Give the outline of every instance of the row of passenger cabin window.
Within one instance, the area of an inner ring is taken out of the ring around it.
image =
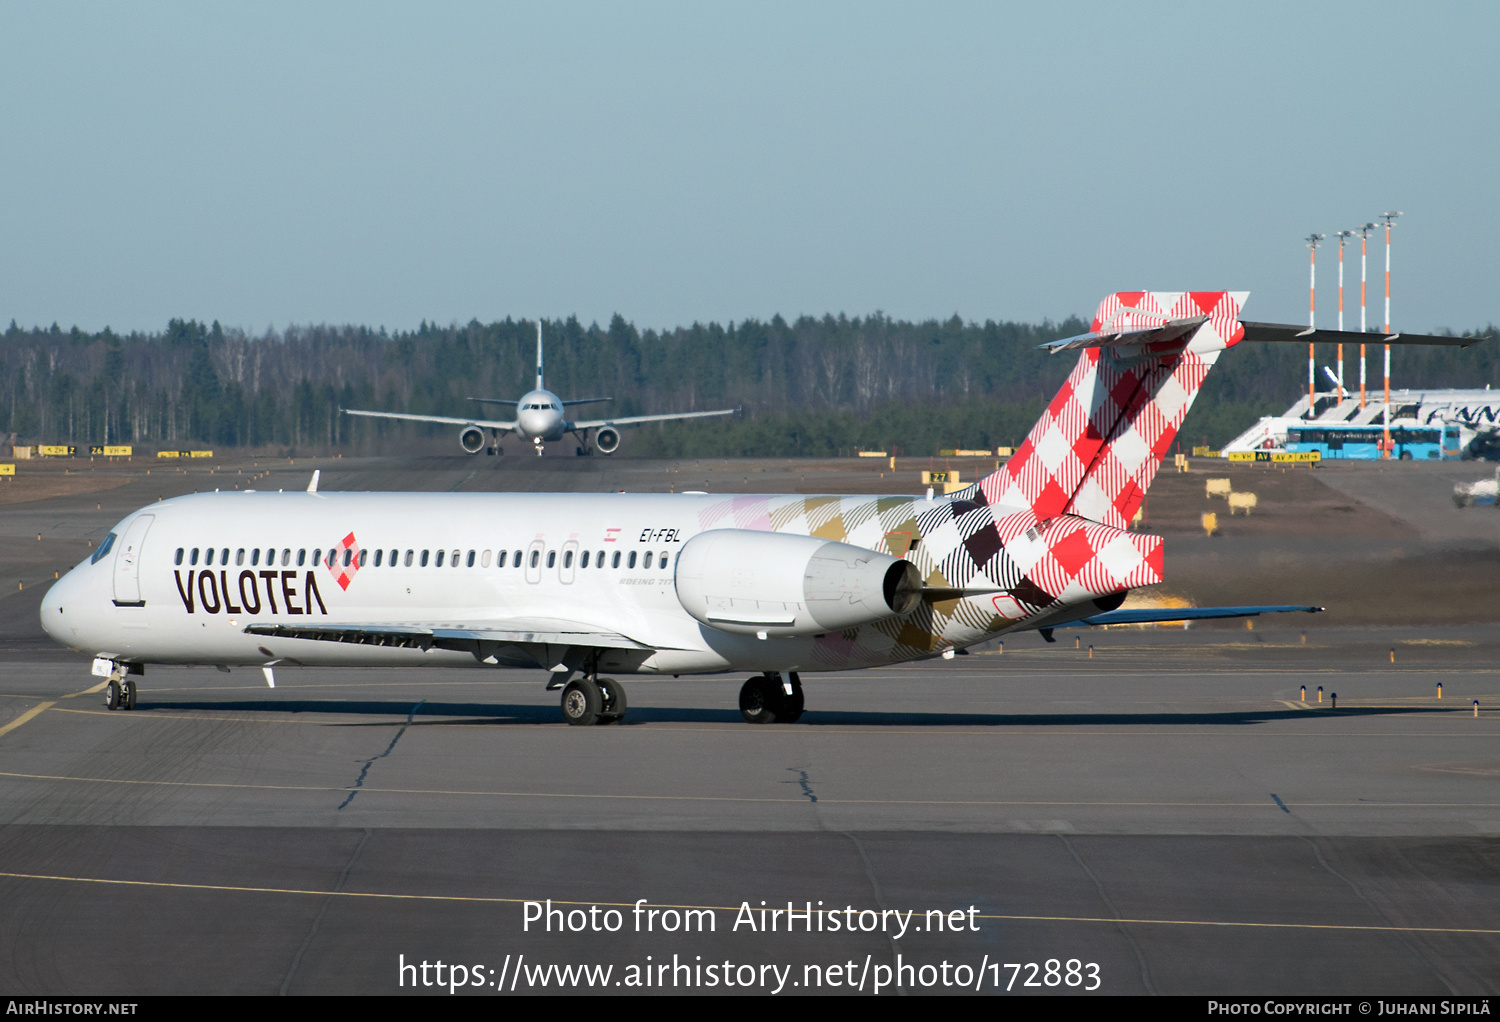
[[[414,566],[426,567],[433,561],[428,550],[406,550],[403,558],[399,549],[386,550],[376,549],[373,556],[373,567]],[[437,550],[435,557],[435,567],[443,567],[446,559],[451,567],[474,567],[477,559],[480,567],[489,568],[492,552],[469,550],[465,559],[461,550]],[[354,560],[353,548],[331,548],[327,552],[311,550],[312,562],[332,568],[340,563],[347,568]],[[668,551],[647,551],[639,556],[641,570],[652,570],[654,560],[658,570],[666,571],[670,560]],[[203,548],[201,564],[230,566],[231,548]],[[233,565],[256,567],[262,565],[262,550],[240,548],[233,553]],[[525,560],[525,552],[519,549],[512,552],[501,549],[494,557],[495,566],[521,568]],[[586,569],[593,565],[597,570],[606,567],[606,551],[584,551],[578,554],[578,568]],[[609,560],[612,568],[636,569],[638,561],[638,551],[616,551]],[[175,565],[200,565],[200,548],[176,548]],[[266,548],[263,563],[268,567],[278,566],[277,548]],[[279,566],[292,566],[294,550],[287,548],[280,551]],[[295,550],[295,565],[301,567],[307,565],[309,552],[306,548]],[[563,569],[572,569],[576,552],[564,550],[562,560]],[[530,568],[540,566],[543,551],[534,548],[530,553]],[[363,568],[371,563],[370,550],[358,551],[358,565]],[[556,567],[558,551],[550,550],[545,553],[547,568]]]

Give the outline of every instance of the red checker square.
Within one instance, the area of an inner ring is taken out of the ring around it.
[[[1050,546],[1050,554],[1070,577],[1076,576],[1096,554],[1083,529],[1077,529]]]

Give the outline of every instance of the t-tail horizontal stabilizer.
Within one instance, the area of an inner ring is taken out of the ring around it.
[[[1244,331],[1243,341],[1262,343],[1282,343],[1286,342],[1371,344],[1375,343],[1467,347],[1488,339],[1489,336],[1454,336],[1417,334],[1402,332],[1387,334],[1315,329],[1301,326],[1244,321],[1240,321]]]

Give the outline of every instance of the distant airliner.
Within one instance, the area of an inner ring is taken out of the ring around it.
[[[1076,366],[1016,454],[980,482],[943,497],[620,493],[318,493],[316,475],[306,493],[215,492],[166,499],[126,516],[90,556],[50,589],[40,605],[43,628],[60,643],[91,655],[109,707],[135,707],[136,682],[148,663],[260,667],[271,684],[276,665],[514,667],[544,670],[570,724],[608,723],[626,714],[625,688],[608,674],[678,675],[754,671],[740,689],[739,708],[748,723],[795,722],[804,710],[801,673],[868,668],[944,656],[1013,631],[1038,630],[1047,641],[1055,627],[1240,616],[1318,607],[1266,606],[1122,610],[1128,592],[1163,581],[1163,540],[1129,526],[1210,368],[1225,350],[1247,340],[1308,340],[1308,330],[1239,321],[1244,292],[1125,293],[1105,298],[1088,333],[1047,345],[1054,351],[1080,351]],[[1397,343],[1468,344],[1473,338],[1405,338]]]
[[[469,398],[477,402],[518,406],[516,420],[502,421],[344,409],[345,414],[377,418],[460,425],[459,443],[467,453],[477,454],[486,449],[485,429],[489,430],[493,441],[488,448],[490,454],[502,454],[498,441],[501,434],[513,432],[532,441],[537,455],[543,455],[543,442],[559,440],[570,432],[580,441],[575,453],[582,455],[591,453],[590,432],[595,431],[591,445],[607,456],[615,452],[621,442],[618,427],[645,423],[733,415],[739,409],[634,416],[569,422],[564,416],[565,406],[610,401],[609,397],[562,400],[544,387],[542,325],[537,323],[537,364],[535,389],[516,400],[489,398]]]

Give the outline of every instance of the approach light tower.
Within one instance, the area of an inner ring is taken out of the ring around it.
[[[1336,232],[1339,247],[1338,260],[1338,329],[1341,334],[1344,330],[1344,249],[1348,239],[1354,235],[1354,231],[1343,230]],[[1338,400],[1341,404],[1345,394],[1344,379],[1344,347],[1341,339],[1337,347],[1337,378]]]
[[[1306,243],[1310,250],[1310,289],[1309,330],[1315,330],[1316,302],[1315,298],[1316,286],[1316,250],[1326,235],[1314,233],[1307,236]],[[1309,344],[1308,396],[1309,404],[1307,419],[1315,419],[1315,346],[1310,339]]]
[[[1384,332],[1388,337],[1391,333],[1390,308],[1390,272],[1391,230],[1396,218],[1404,214],[1399,211],[1389,211],[1380,215],[1385,222],[1385,273]],[[1384,458],[1389,458],[1391,453],[1390,424],[1390,343],[1385,343],[1384,348],[1384,391],[1385,407],[1383,416],[1384,428],[1383,432]]]
[[[1377,228],[1373,222],[1367,222],[1355,230],[1361,238],[1361,318],[1360,333],[1366,332],[1366,268],[1367,242],[1369,233]],[[1360,346],[1360,408],[1364,409],[1366,402],[1366,345],[1362,342]]]

